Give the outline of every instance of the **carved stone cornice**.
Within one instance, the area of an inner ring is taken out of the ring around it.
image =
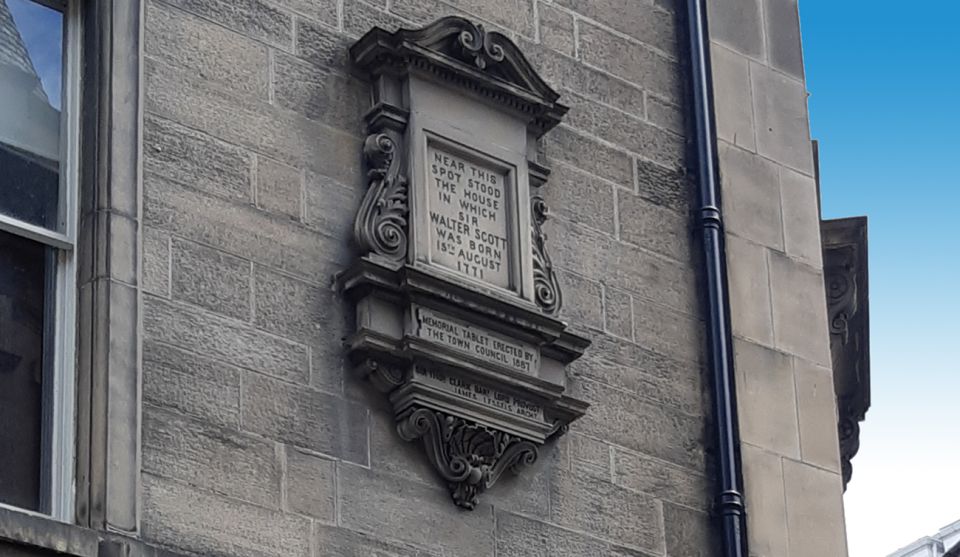
[[[865,217],[821,221],[821,228],[825,286],[830,336],[831,355],[838,412],[838,430],[842,473],[845,487],[852,474],[851,460],[859,450],[860,422],[864,419],[870,403],[869,309],[867,255],[867,222]]]
[[[400,29],[393,33],[380,28],[373,28],[350,48],[351,58],[356,68],[369,75],[400,72],[418,69],[457,86],[474,92],[528,115],[531,127],[541,134],[558,124],[569,108],[558,103],[559,94],[542,79],[516,45],[502,33],[487,30],[484,26],[456,16],[448,16],[420,29]]]

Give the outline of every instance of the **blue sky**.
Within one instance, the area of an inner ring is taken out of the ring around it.
[[[800,0],[812,137],[820,140],[822,201],[824,218],[867,214],[869,221],[872,387],[872,407],[862,428],[860,453],[854,460],[854,474],[845,499],[850,557],[881,557],[960,518],[960,328],[960,248],[958,244],[960,220],[960,36],[960,0],[936,0],[915,4],[882,0]]]
[[[62,16],[59,12],[28,0],[0,0],[5,1],[16,24],[35,69],[40,77],[42,86],[52,106],[59,109],[61,104],[62,54]]]

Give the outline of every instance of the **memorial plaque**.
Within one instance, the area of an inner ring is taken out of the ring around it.
[[[510,38],[453,15],[419,29],[371,29],[350,48],[351,66],[371,83],[372,108],[365,116],[366,130],[362,150],[367,187],[354,221],[352,247],[357,259],[336,279],[341,292],[354,307],[355,330],[345,339],[351,368],[390,400],[399,438],[419,443],[457,506],[476,509],[478,497],[506,473],[519,473],[537,460],[539,447],[566,431],[569,424],[585,414],[588,404],[568,393],[566,366],[582,355],[590,340],[573,331],[559,318],[563,299],[543,228],[549,212],[543,196],[550,170],[541,161],[538,139],[560,122],[567,109]]]
[[[454,350],[480,359],[487,362],[507,367],[528,375],[534,375],[540,368],[540,353],[535,346],[517,341],[473,325],[440,314],[424,308],[416,308],[417,329],[416,333],[418,337],[441,344]]]
[[[512,282],[512,252],[510,234],[511,225],[510,206],[511,173],[498,169],[495,165],[471,160],[431,141],[427,148],[427,182],[426,187],[429,210],[429,240],[432,262],[469,277],[507,289],[514,289]]]
[[[544,411],[542,406],[470,380],[446,374],[439,370],[416,365],[414,375],[417,380],[424,384],[429,385],[439,390],[453,394],[463,399],[473,401],[498,410],[524,418],[542,422],[544,418]]]

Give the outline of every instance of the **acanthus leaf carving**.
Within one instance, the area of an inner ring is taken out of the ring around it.
[[[354,226],[355,241],[363,254],[374,253],[394,261],[401,261],[406,257],[408,238],[408,218],[409,208],[407,179],[402,170],[402,158],[399,154],[401,142],[399,133],[389,130],[370,134],[364,142],[363,151],[367,168],[368,188],[358,211]]]
[[[447,483],[452,499],[456,505],[469,510],[474,509],[478,503],[479,495],[494,485],[507,470],[515,474],[535,463],[538,457],[538,447],[531,441],[442,412],[425,408],[415,408],[398,421],[397,428],[399,435],[406,441],[422,440],[428,459],[439,474]]]
[[[542,230],[542,226],[548,217],[548,209],[546,203],[540,195],[534,195],[531,199],[532,222],[533,258],[533,271],[535,300],[538,306],[545,312],[552,315],[558,313],[562,305],[562,294],[546,248],[546,235]]]

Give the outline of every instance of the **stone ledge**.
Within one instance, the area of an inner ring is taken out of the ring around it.
[[[40,557],[68,556],[73,557],[186,557],[185,555],[151,546],[139,540],[107,532],[99,532],[71,524],[65,523],[43,516],[7,508],[0,508],[0,554],[21,557],[35,556]]]

